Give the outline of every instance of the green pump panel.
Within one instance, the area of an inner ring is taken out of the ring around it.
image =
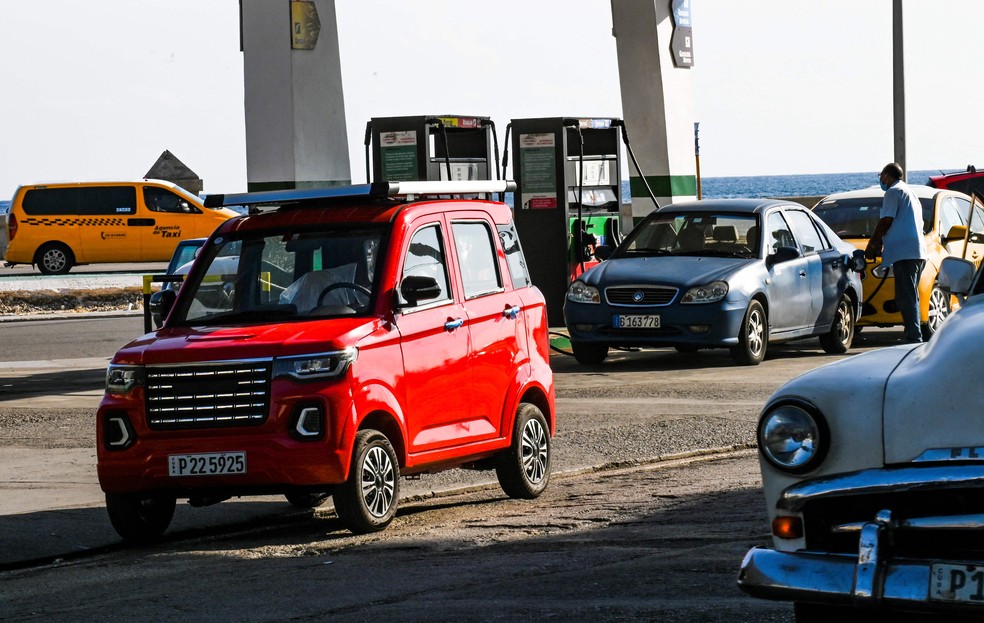
[[[433,115],[373,118],[367,123],[366,140],[366,169],[367,181],[434,181],[491,180],[498,171],[494,124],[488,117],[453,115]]]
[[[514,196],[514,219],[533,282],[546,297],[549,325],[563,326],[563,304],[572,279],[604,258],[620,241],[619,226],[621,199],[621,139],[619,118],[554,118],[513,119],[507,130],[507,148],[511,148],[513,179],[518,186]]]

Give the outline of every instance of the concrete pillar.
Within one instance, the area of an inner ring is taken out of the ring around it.
[[[904,67],[904,37],[902,0],[893,0],[893,108],[894,150],[895,162],[901,166],[904,173],[903,181],[908,181],[906,138]]]
[[[682,0],[611,0],[614,35],[616,39],[623,117],[631,146],[642,173],[629,161],[633,220],[637,221],[655,208],[641,179],[644,174],[660,206],[676,201],[696,198],[696,162],[694,154],[694,107],[691,70],[680,58],[674,59],[674,47],[679,51],[684,43],[678,39],[686,31],[677,27],[678,40],[674,42],[673,4],[689,18],[689,1]],[[686,45],[690,43],[688,30]]]
[[[253,191],[351,184],[351,179],[334,0],[241,0],[241,24],[244,68],[247,172],[248,190]]]

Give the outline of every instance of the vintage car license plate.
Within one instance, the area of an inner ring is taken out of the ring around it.
[[[613,327],[621,329],[648,328],[660,328],[660,315],[615,315],[613,318]]]
[[[233,452],[168,455],[168,461],[169,477],[239,474],[246,474],[246,452]]]
[[[971,603],[975,603],[984,606],[984,566],[961,564],[935,563],[931,567],[929,594],[930,600]]]

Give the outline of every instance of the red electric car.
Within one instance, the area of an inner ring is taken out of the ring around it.
[[[98,474],[112,525],[126,541],[145,542],[158,538],[168,527],[178,498],[200,507],[235,496],[282,493],[295,506],[316,507],[331,497],[340,520],[355,533],[385,529],[396,514],[401,477],[461,466],[494,469],[504,491],[512,497],[536,498],[549,481],[551,437],[555,431],[555,402],[544,297],[531,283],[508,205],[474,197],[510,191],[510,182],[386,182],[360,186],[209,196],[207,205],[280,206],[226,221],[208,238],[180,291],[162,295],[163,326],[120,349],[108,367],[106,393],[97,413]]]

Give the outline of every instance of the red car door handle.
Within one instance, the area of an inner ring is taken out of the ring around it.
[[[461,318],[454,319],[450,319],[444,323],[444,327],[446,331],[452,331],[460,327],[464,324],[464,320]]]
[[[515,319],[518,315],[520,311],[520,306],[512,306],[506,308],[502,313],[503,316],[510,319]]]

